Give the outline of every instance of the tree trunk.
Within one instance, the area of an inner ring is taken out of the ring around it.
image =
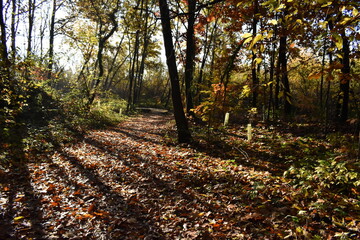
[[[30,0],[28,1],[29,7],[28,5],[29,10],[28,15],[28,22],[29,20],[28,27],[29,27],[28,32],[27,54],[27,58],[29,58],[31,56],[32,52],[32,34],[34,23],[35,12],[35,8],[36,0]]]
[[[274,79],[275,61],[275,53],[276,45],[275,40],[272,44],[272,48],[270,54],[270,60],[269,79],[269,94],[268,105],[268,109],[267,120],[270,120],[270,113],[272,110],[274,114],[274,104],[273,99],[274,101],[273,93]]]
[[[342,34],[341,34],[343,42],[343,53],[342,64],[343,66],[341,70],[342,73],[340,85],[341,97],[341,103],[340,122],[345,123],[348,118],[348,114],[349,110],[348,107],[349,103],[350,81],[350,63],[349,56],[350,52],[349,41],[346,35],[345,34],[345,29]]]
[[[1,39],[0,48],[0,58],[2,70],[6,70],[8,66],[9,68],[10,63],[8,58],[8,54],[6,42],[7,37],[6,36],[6,24],[4,19],[3,10],[3,0],[0,0],[0,28],[1,32],[0,41]]]
[[[49,40],[49,47],[48,72],[48,79],[50,79],[52,74],[54,57],[54,45],[55,27],[55,13],[56,15],[57,7],[56,0],[53,0],[53,7],[51,17],[50,25]]]
[[[167,0],[159,0],[160,11],[163,36],[169,74],[171,83],[172,98],[174,113],[177,128],[178,138],[179,143],[189,143],[191,140],[191,135],[188,126],[183,107],[181,96],[179,80],[173,43],[171,29],[171,25],[170,21],[169,10]]]
[[[286,35],[282,35],[280,36],[279,55],[279,62],[280,66],[281,80],[283,87],[284,108],[284,117],[286,118],[290,117],[292,109],[291,102],[291,97],[290,88],[287,69],[287,37]]]
[[[16,55],[16,23],[17,5],[17,0],[12,0],[12,6],[11,23],[11,55],[12,61],[15,61]]]
[[[194,107],[192,97],[192,85],[194,69],[195,49],[194,28],[195,18],[196,0],[188,0],[188,23],[186,36],[187,36],[186,40],[187,40],[186,56],[185,65],[185,81],[186,103],[186,112],[187,114],[191,114],[191,109],[195,108]]]
[[[3,0],[0,0],[0,28],[1,32],[0,39],[0,85],[0,91],[2,94],[0,96],[0,109],[2,109],[6,106],[7,108],[9,105],[9,103],[3,99],[3,91],[10,82],[10,62],[8,58],[8,53],[6,43],[6,24],[4,19],[3,10]]]
[[[257,107],[257,103],[258,91],[259,80],[257,76],[256,63],[255,58],[256,60],[256,55],[255,51],[252,51],[252,90],[253,88],[252,95],[252,107],[255,108]],[[257,32],[257,26],[258,20],[256,15],[258,11],[258,1],[256,0],[254,2],[253,22],[252,25],[252,32],[253,36],[256,36]]]
[[[198,96],[197,103],[198,104],[200,104],[202,101],[202,95],[200,89],[204,79],[203,78],[205,77],[203,77],[206,61],[208,57],[212,46],[211,45],[214,40],[215,36],[215,33],[217,28],[217,24],[218,20],[216,20],[212,29],[211,28],[210,36],[208,36],[209,28],[209,24],[206,25],[205,40],[204,44],[203,45],[204,52],[203,54],[199,72],[199,74],[197,82],[198,86],[196,95]]]
[[[111,19],[112,25],[113,25],[109,32],[105,35],[103,35],[104,31],[102,28],[102,24],[100,22],[99,33],[99,38],[98,51],[97,58],[98,66],[99,70],[98,75],[94,83],[93,89],[93,93],[90,95],[88,103],[89,107],[92,104],[95,98],[96,94],[97,88],[102,80],[103,76],[104,76],[103,61],[103,51],[105,47],[105,45],[108,39],[114,34],[117,29],[118,25],[115,15],[117,9],[113,9],[115,10],[109,15]]]
[[[137,62],[138,58],[139,44],[139,35],[140,31],[138,29],[136,32],[135,38],[135,42],[133,56],[131,63],[132,63],[131,66],[129,76],[129,91],[128,100],[127,111],[129,111],[133,109],[134,98],[134,94],[136,86],[135,69]]]

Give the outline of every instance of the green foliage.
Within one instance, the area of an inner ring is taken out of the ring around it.
[[[0,148],[0,165],[6,166],[33,159],[42,160],[35,155],[48,153],[65,144],[72,142],[82,135],[87,129],[100,128],[115,124],[125,118],[118,113],[120,108],[125,108],[126,104],[124,100],[111,96],[102,100],[102,104],[93,108],[89,111],[83,101],[76,101],[80,96],[84,96],[82,91],[75,89],[71,90],[65,94],[58,91],[44,84],[34,84],[30,81],[22,81],[23,84],[21,90],[24,97],[22,103],[9,110],[7,115],[1,113],[0,134],[1,141]],[[21,97],[12,96],[12,99],[21,99]],[[16,93],[12,92],[13,96]],[[78,95],[78,98],[73,97]]]
[[[360,184],[360,176],[359,174],[360,164],[355,161],[348,160],[341,155],[323,160],[315,160],[312,164],[306,163],[300,167],[291,166],[288,171],[283,174],[288,177],[293,177],[298,185],[303,188],[314,188],[319,190],[324,189],[329,189],[337,191],[347,191],[351,188],[359,188]]]

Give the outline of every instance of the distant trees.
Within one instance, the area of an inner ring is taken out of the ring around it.
[[[292,119],[299,116],[325,122],[336,120],[343,125],[349,118],[359,118],[360,112],[357,102],[360,86],[356,80],[359,73],[359,22],[358,1],[326,0],[317,1],[255,0],[216,0],[212,1],[200,0],[176,1],[167,2],[162,0],[100,0],[82,1],[29,0],[25,1],[13,0],[1,3],[1,64],[13,66],[22,74],[28,73],[28,80],[55,87],[64,93],[71,92],[81,103],[90,107],[100,98],[111,94],[127,100],[127,111],[133,111],[138,105],[169,106],[170,92],[173,100],[172,106],[178,121],[183,122],[184,142],[190,139],[183,112],[197,117],[215,126],[220,124],[226,112],[231,112],[232,119],[241,120],[248,117],[248,111],[255,112],[265,120]],[[161,56],[161,34],[168,36],[164,39],[169,69],[168,76],[164,72],[164,60]],[[3,68],[2,76],[7,75],[4,71],[9,68]]]

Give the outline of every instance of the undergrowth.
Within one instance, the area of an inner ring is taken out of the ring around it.
[[[91,129],[97,129],[115,125],[124,119],[125,115],[121,115],[115,110],[125,106],[124,101],[120,99],[106,98],[102,104],[97,104],[90,109],[81,102],[67,101],[69,98],[57,96],[58,92],[44,88],[37,87],[29,89],[26,104],[18,114],[9,120],[0,123],[0,166],[4,167],[22,163],[31,160],[42,161],[37,155],[46,154],[53,151],[63,145],[69,144],[78,139],[87,131]]]

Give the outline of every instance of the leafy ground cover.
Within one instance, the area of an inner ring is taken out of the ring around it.
[[[280,129],[256,126],[252,143],[246,140],[246,131],[242,128],[232,128],[222,131],[212,131],[207,134],[199,128],[194,128],[198,141],[191,146],[173,144],[174,125],[169,115],[145,114],[127,120],[116,126],[86,132],[76,140],[57,147],[55,151],[44,151],[38,154],[23,155],[28,161],[0,171],[0,239],[198,239],[360,239],[360,203],[356,163],[353,167],[339,165],[347,156],[340,148],[336,149],[328,141],[296,136],[290,133],[279,133]],[[343,179],[336,179],[338,171],[343,171]]]

